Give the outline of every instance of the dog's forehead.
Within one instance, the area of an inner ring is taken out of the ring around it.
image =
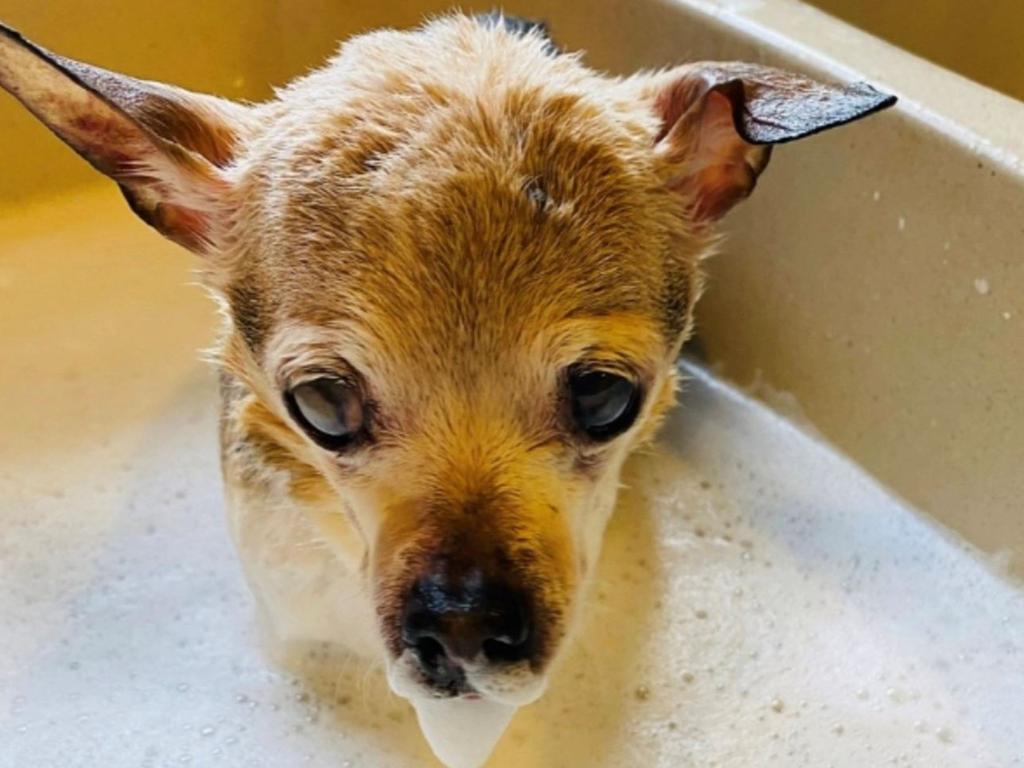
[[[259,231],[259,256],[236,285],[234,300],[254,297],[247,283],[259,282],[261,324],[266,333],[283,326],[331,327],[342,321],[398,348],[409,345],[441,355],[462,337],[482,351],[535,337],[537,331],[569,318],[626,314],[654,317],[664,308],[666,254],[671,245],[676,208],[653,176],[649,147],[654,127],[643,111],[614,95],[614,89],[572,60],[552,62],[549,54],[501,37],[502,42],[462,64],[504,73],[492,81],[454,68],[431,73],[428,67],[405,71],[390,57],[392,72],[347,70],[337,103],[327,104],[298,88],[258,161],[257,210],[246,216]],[[400,34],[394,43],[425,45],[424,39]],[[523,56],[541,57],[524,67]]]
[[[456,339],[472,336],[478,346],[505,345],[569,318],[623,314],[658,315],[663,294],[666,233],[646,218],[644,202],[615,184],[609,173],[588,184],[569,178],[558,163],[546,163],[544,173],[531,172],[531,163],[482,158],[476,164],[455,164],[407,186],[397,179],[384,179],[372,195],[338,189],[334,201],[340,210],[305,208],[292,221],[287,255],[272,254],[268,265],[279,300],[279,316],[308,325],[330,325],[341,319],[360,324],[393,347],[407,343],[449,350]],[[313,209],[324,221],[304,221]]]

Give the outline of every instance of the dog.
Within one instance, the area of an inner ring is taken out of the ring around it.
[[[328,642],[384,662],[392,689],[438,719],[490,704],[507,713],[538,698],[577,621],[627,455],[650,439],[676,395],[676,359],[693,329],[693,311],[702,289],[702,260],[717,247],[716,222],[754,189],[775,145],[850,122],[892,105],[894,99],[865,84],[831,85],[760,65],[734,62],[695,63],[622,78],[597,73],[555,46],[538,23],[452,14],[410,31],[377,31],[348,40],[324,67],[292,82],[267,103],[242,104],[121,75],[47,52],[5,26],[0,31],[0,84],[94,167],[118,183],[129,205],[148,225],[198,255],[203,283],[223,310],[216,351],[222,401],[220,437],[229,524],[246,576],[270,631],[281,642]],[[470,761],[482,763],[494,738]]]

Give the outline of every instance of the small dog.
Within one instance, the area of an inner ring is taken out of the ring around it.
[[[156,230],[199,255],[204,283],[224,310],[218,349],[222,393],[221,446],[230,525],[251,588],[278,640],[336,642],[386,663],[391,687],[414,702],[482,700],[513,709],[537,698],[576,621],[627,455],[651,436],[675,397],[677,355],[691,332],[701,281],[700,261],[716,246],[715,222],[751,192],[775,145],[867,116],[895,101],[867,85],[833,86],[767,67],[741,63],[699,63],[620,79],[601,75],[552,45],[540,24],[450,14],[413,31],[379,31],[349,40],[326,66],[288,85],[266,104],[244,105],[120,75],[46,52],[7,28],[0,29],[0,83],[93,166],[117,182],[133,210]]]

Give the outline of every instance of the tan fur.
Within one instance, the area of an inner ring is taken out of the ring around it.
[[[224,327],[214,356],[223,373],[222,452],[231,528],[255,593],[274,630],[282,639],[341,641],[408,671],[398,633],[402,600],[418,573],[440,558],[469,558],[488,575],[514,578],[531,594],[539,651],[526,669],[480,672],[473,682],[481,692],[521,703],[540,692],[544,673],[570,633],[616,492],[624,457],[650,437],[675,396],[677,354],[692,328],[692,311],[703,284],[699,264],[716,243],[710,223],[750,192],[769,155],[756,137],[795,138],[880,108],[877,91],[831,88],[776,71],[742,65],[699,65],[622,80],[597,74],[572,55],[552,55],[546,40],[454,15],[412,32],[381,31],[355,38],[322,68],[284,88],[268,103],[244,108],[52,57],[9,32],[0,39],[0,81],[89,160],[119,181],[136,210],[165,234],[204,254],[203,279],[224,309]],[[282,393],[312,373],[351,378],[363,392],[370,436],[361,449],[338,455],[317,446],[290,417]],[[623,435],[602,444],[580,438],[568,421],[565,372],[579,363],[632,377],[646,394],[639,418]],[[791,93],[807,100],[788,129],[775,118]],[[415,696],[414,684],[391,677],[396,689]],[[102,139],[113,130],[118,148]]]
[[[359,527],[375,533],[371,566],[385,639],[398,653],[395,615],[403,591],[424,560],[468,540],[483,553],[496,546],[541,596],[544,634],[553,655],[581,577],[580,528],[587,513],[600,520],[607,512],[580,508],[611,453],[622,456],[672,402],[674,363],[699,288],[698,257],[708,249],[710,234],[690,232],[677,197],[665,190],[650,147],[660,126],[646,101],[567,56],[551,58],[541,44],[455,17],[416,33],[379,32],[347,43],[329,66],[286,88],[261,116],[272,129],[250,139],[236,181],[237,238],[212,267],[211,280],[231,299],[259,286],[256,300],[232,303],[235,325],[255,355],[226,357],[226,370],[244,382],[275,380],[289,361],[334,371],[340,359],[363,373],[381,415],[380,442],[361,466],[329,466],[308,447],[264,451],[269,461],[288,473],[295,497],[324,495],[327,482],[344,496]],[[567,439],[556,413],[559,374],[582,357],[638,375],[655,392],[634,434],[606,448],[584,450]],[[263,408],[246,408],[246,436],[264,442],[288,422],[276,386],[268,383]],[[300,336],[309,334],[300,349],[281,350],[276,340]],[[532,184],[545,193],[540,205],[526,194]],[[326,482],[311,479],[309,466],[318,466]],[[278,446],[295,442],[282,434]]]

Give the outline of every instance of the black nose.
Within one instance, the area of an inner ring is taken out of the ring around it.
[[[456,578],[446,574],[434,574],[420,578],[412,587],[402,616],[401,637],[405,646],[415,651],[426,674],[435,682],[442,685],[457,683],[461,677],[460,661],[484,660],[489,663],[514,662],[529,657],[532,633],[525,602],[518,591],[487,581],[478,571],[471,571],[465,576]]]

